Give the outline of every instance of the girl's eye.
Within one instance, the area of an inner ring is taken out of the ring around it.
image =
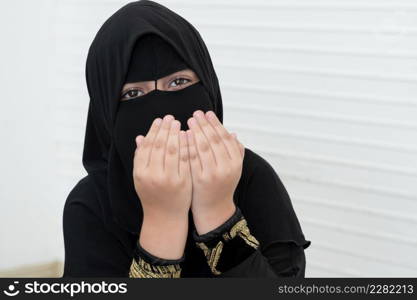
[[[138,89],[132,89],[130,90],[129,90],[122,95],[122,100],[127,100],[129,99],[138,97],[143,95],[144,93],[144,92]]]
[[[169,87],[177,87],[185,84],[191,81],[191,80],[184,78],[180,77],[178,78],[177,78],[170,82]]]

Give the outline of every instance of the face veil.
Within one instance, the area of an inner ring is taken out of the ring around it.
[[[181,89],[172,91],[162,90],[157,84],[157,80],[176,72],[189,68],[170,45],[156,35],[151,34],[139,39],[133,51],[126,80],[126,83],[133,83],[139,81],[154,81],[154,89],[138,97],[134,97],[130,99],[121,101],[119,104],[116,116],[113,135],[114,143],[117,154],[122,162],[127,178],[132,177],[133,171],[133,162],[136,145],[135,139],[139,134],[145,136],[155,118],[162,118],[168,114],[174,115],[175,119],[180,121],[182,130],[188,129],[187,121],[192,115],[194,111],[201,110],[205,112],[209,110],[213,110],[213,106],[209,96],[201,82],[195,82]],[[131,182],[131,188],[133,188],[133,182]]]
[[[133,163],[134,137],[140,134],[144,135],[149,128],[151,120],[169,113],[180,120],[185,130],[186,121],[196,109],[213,110],[222,122],[223,117],[222,102],[218,80],[207,49],[198,31],[183,18],[162,5],[151,1],[142,0],[127,4],[111,16],[102,26],[95,37],[89,49],[86,65],[86,74],[87,86],[90,98],[83,156],[84,167],[93,180],[105,221],[111,218],[127,231],[138,234],[142,220],[142,211],[139,200],[133,187],[132,169]],[[185,66],[193,70],[201,81],[176,91],[162,91],[157,89],[137,98],[119,102],[121,89],[126,81],[140,81],[157,79],[183,68]],[[159,52],[166,55],[156,55],[147,68],[137,68],[144,63],[136,60],[139,52],[150,53],[149,47],[151,40],[161,46]],[[170,63],[162,63],[151,72],[158,59],[169,59]]]

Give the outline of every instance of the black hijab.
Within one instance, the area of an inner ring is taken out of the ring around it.
[[[172,47],[184,63],[196,73],[200,80],[196,88],[200,94],[205,93],[209,102],[205,108],[213,110],[221,121],[223,121],[222,99],[218,80],[208,51],[198,31],[182,17],[160,4],[146,0],[128,3],[111,16],[101,27],[90,46],[86,66],[87,85],[90,98],[83,156],[83,164],[94,187],[104,224],[116,223],[121,232],[129,233],[133,239],[120,238],[127,250],[134,245],[133,241],[139,233],[143,217],[139,199],[132,185],[132,179],[117,145],[117,136],[115,137],[118,113],[120,108],[120,93],[123,85],[129,77],[129,70],[136,69],[132,55],[144,40],[151,34],[156,35]],[[234,196],[235,201],[241,209],[258,240],[265,245],[277,240],[292,241],[305,248],[311,243],[305,240],[290,200],[280,180],[270,165],[257,154],[246,148],[242,174]],[[191,257],[199,257],[202,265],[206,263],[200,251],[194,252],[190,237],[187,242],[186,255],[188,250]],[[192,217],[189,226],[193,226]],[[141,123],[139,117],[135,122]],[[133,79],[144,79],[137,77]],[[169,74],[170,70],[164,73]]]
[[[207,49],[199,33],[193,26],[180,16],[160,4],[151,1],[144,0],[130,3],[121,8],[108,19],[99,30],[90,47],[87,59],[86,70],[87,85],[90,98],[83,157],[83,164],[89,175],[94,178],[102,207],[107,218],[112,216],[108,212],[110,208],[114,220],[131,233],[138,233],[141,222],[141,207],[134,190],[128,188],[127,183],[130,179],[125,178],[122,164],[115,148],[113,135],[121,90],[126,78],[129,69],[131,56],[138,40],[148,34],[156,34],[172,46],[192,70],[196,73],[207,92],[212,102],[212,109],[221,121],[223,116],[221,95],[217,78]]]

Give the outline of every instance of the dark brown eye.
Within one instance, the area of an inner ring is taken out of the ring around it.
[[[138,97],[143,95],[144,93],[144,92],[138,89],[131,89],[129,90],[123,94],[121,100],[127,100],[129,99]]]
[[[170,82],[169,87],[177,87],[185,84],[189,82],[190,82],[190,80],[185,78],[180,77],[178,78],[177,78]]]

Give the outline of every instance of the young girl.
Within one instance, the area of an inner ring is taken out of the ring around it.
[[[234,133],[230,133],[223,125],[222,100],[218,81],[207,49],[197,30],[184,19],[164,6],[151,1],[142,0],[124,6],[107,20],[97,34],[89,50],[86,69],[87,82],[90,99],[83,157],[83,163],[88,175],[79,181],[69,195],[65,204],[63,224],[64,228],[65,256],[64,277],[129,277],[148,278],[203,277],[305,277],[305,250],[312,243],[305,239],[289,197],[277,174],[266,160],[241,144]]]

